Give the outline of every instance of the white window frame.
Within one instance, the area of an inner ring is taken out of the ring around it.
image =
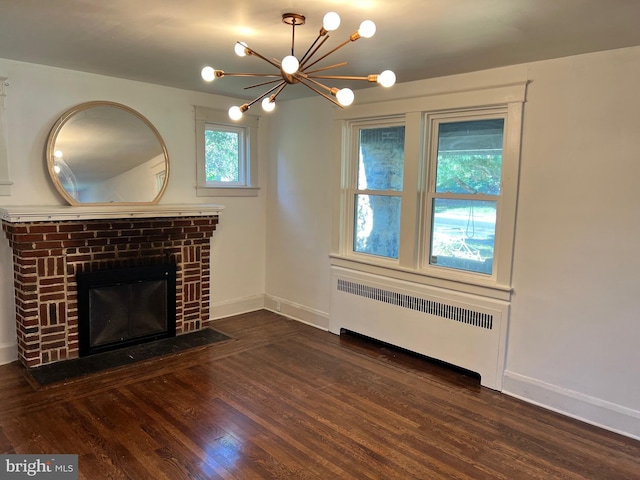
[[[429,275],[451,277],[452,279],[463,280],[469,276],[476,277],[480,281],[487,278],[494,282],[498,282],[498,268],[500,257],[500,232],[502,224],[505,220],[503,213],[503,189],[508,187],[503,180],[505,163],[504,146],[509,140],[506,133],[507,125],[507,107],[497,107],[496,108],[428,114],[425,115],[425,138],[429,139],[427,143],[424,160],[428,168],[427,186],[424,190],[425,199],[422,203],[424,210],[422,217],[424,221],[421,230],[423,240],[420,255],[420,270]],[[436,177],[438,146],[438,133],[440,124],[451,122],[486,120],[489,119],[503,119],[505,126],[503,148],[503,160],[501,168],[501,192],[497,195],[453,195],[436,193]],[[493,267],[490,275],[430,264],[431,240],[431,227],[433,220],[432,202],[437,198],[465,198],[471,200],[484,200],[496,202],[496,228],[494,240],[494,251],[499,253],[494,256]]]
[[[331,261],[333,265],[418,283],[506,300],[511,299],[511,269],[513,253],[523,107],[526,91],[526,81],[515,84],[483,88],[476,90],[438,94],[433,96],[359,105],[337,112],[335,121],[337,140],[333,179],[340,188],[334,196],[334,209],[335,226],[333,230]],[[455,118],[459,121],[476,118],[505,118],[501,190],[497,212],[493,270],[491,275],[429,265],[431,215],[430,190],[434,177],[433,149],[430,144],[435,121],[443,118]],[[358,158],[353,156],[354,134],[358,126],[386,119],[405,117],[405,158],[402,200],[400,249],[398,261],[353,252],[353,224],[354,170]]]
[[[259,191],[258,182],[258,160],[257,156],[258,144],[258,117],[245,114],[239,122],[232,122],[228,117],[227,112],[196,106],[195,110],[196,116],[196,168],[197,182],[196,186],[197,196],[257,196]],[[239,182],[206,182],[205,132],[208,128],[213,129],[239,133]]]

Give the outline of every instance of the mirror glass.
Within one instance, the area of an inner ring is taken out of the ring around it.
[[[56,188],[71,205],[96,204],[153,204],[159,200],[167,185],[169,169],[169,161],[166,147],[158,131],[146,118],[136,111],[118,103],[100,101],[85,103],[71,108],[60,117],[54,126],[47,141],[46,156],[49,173]]]

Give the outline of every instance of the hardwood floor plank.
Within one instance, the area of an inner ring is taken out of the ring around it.
[[[640,479],[640,442],[556,414],[480,386],[476,376],[385,345],[352,335],[336,336],[263,310],[211,322],[214,328],[230,336],[232,340],[44,388],[37,388],[18,364],[0,366],[0,453],[78,453],[81,479],[114,479],[292,479],[299,480],[352,479],[473,479],[558,479],[577,480]]]
[[[127,397],[143,403],[146,407],[138,412],[144,420],[145,429],[161,440],[164,446],[162,453],[172,452],[172,458],[181,459],[191,465],[199,465],[201,474],[210,475],[214,474],[222,478],[239,478],[224,467],[226,466],[208,454],[208,442],[201,443],[195,438],[190,435],[192,429],[200,427],[200,423],[194,420],[193,412],[197,409],[197,406],[180,407],[180,403],[176,404],[172,400],[171,393],[186,393],[178,389],[164,390],[158,390],[158,384],[166,385],[164,379],[159,382],[155,381],[136,385],[128,386],[124,392]],[[212,439],[224,437],[225,431],[213,432]]]

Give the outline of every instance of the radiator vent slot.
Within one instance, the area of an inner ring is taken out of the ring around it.
[[[337,289],[340,291],[404,308],[429,314],[485,329],[491,330],[493,326],[493,315],[436,301],[413,296],[366,285],[342,279],[337,279]]]

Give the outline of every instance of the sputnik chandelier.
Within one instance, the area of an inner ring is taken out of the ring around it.
[[[278,69],[278,73],[230,73],[207,66],[201,72],[203,79],[210,82],[217,78],[226,76],[263,77],[272,77],[276,79],[244,87],[248,89],[264,86],[273,85],[269,89],[251,101],[240,106],[234,106],[229,109],[229,116],[234,120],[239,120],[250,107],[261,99],[263,109],[268,112],[274,110],[276,97],[289,85],[300,83],[340,107],[348,106],[354,101],[354,92],[350,89],[325,86],[320,80],[362,80],[390,87],[395,84],[396,78],[395,73],[387,69],[381,73],[364,76],[323,75],[319,73],[347,65],[346,61],[327,66],[311,68],[342,47],[361,38],[370,38],[375,34],[376,28],[375,23],[369,20],[363,21],[358,29],[346,41],[314,60],[314,56],[329,38],[328,33],[337,29],[340,24],[340,16],[334,12],[328,12],[323,19],[323,24],[317,37],[302,57],[297,58],[294,51],[295,43],[295,28],[305,24],[305,17],[295,13],[286,13],[282,15],[282,22],[292,27],[291,54],[286,56],[282,60],[274,59],[270,60],[252,49],[245,42],[237,42],[234,49],[238,56],[256,56]]]

